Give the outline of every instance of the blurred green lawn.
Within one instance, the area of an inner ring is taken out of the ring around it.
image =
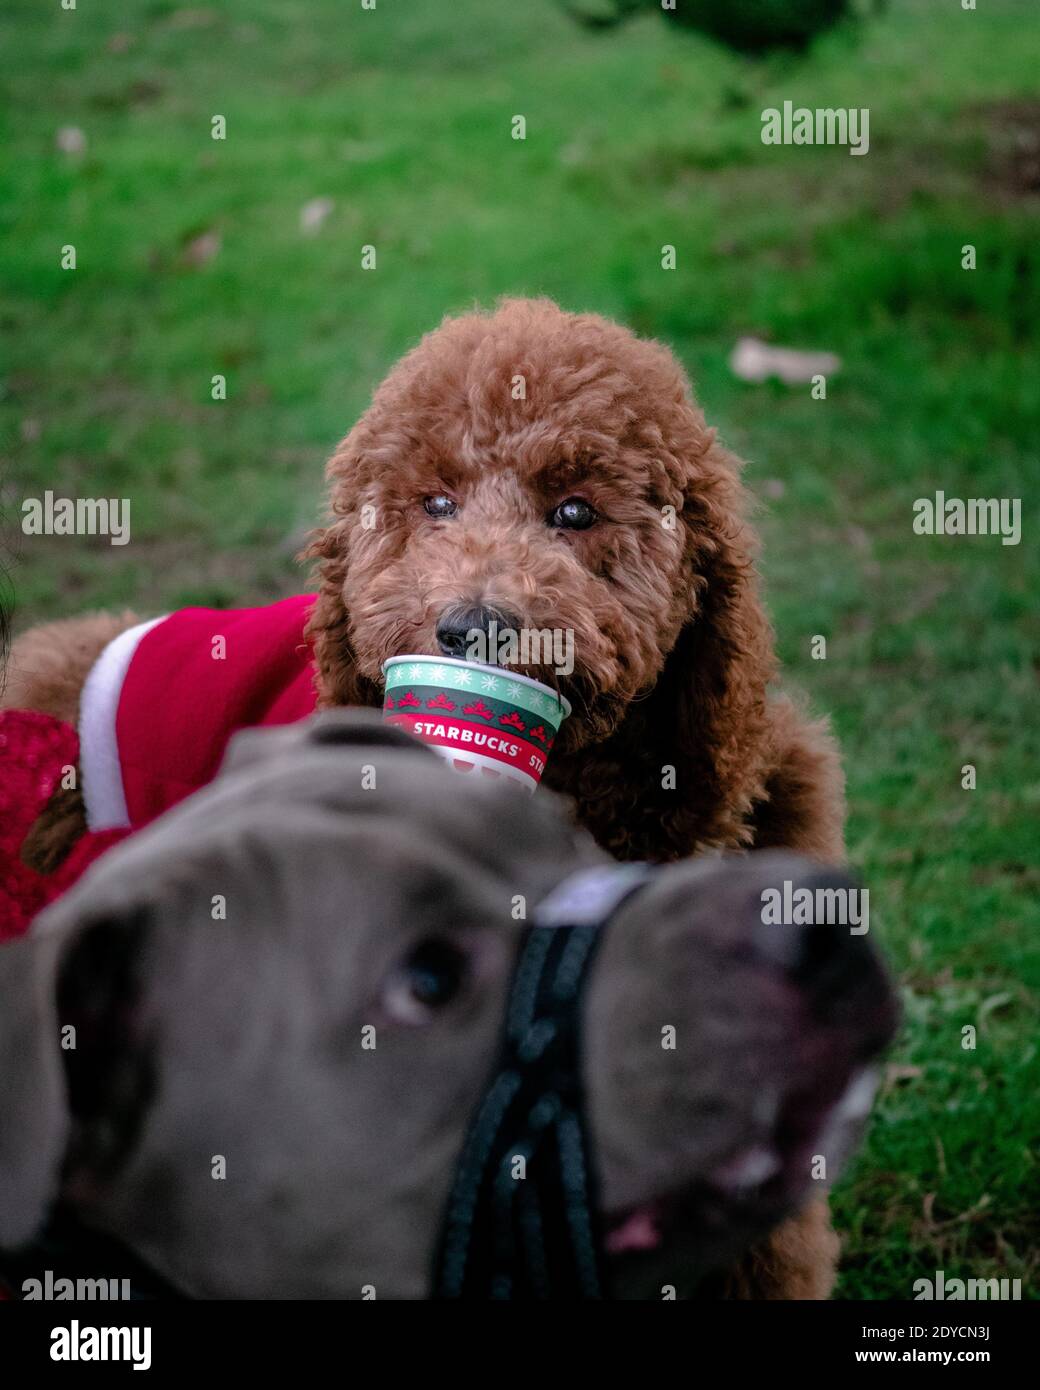
[[[1027,142],[1040,136],[1039,24],[1033,0],[987,0],[971,13],[950,0],[897,0],[858,37],[832,34],[804,61],[782,56],[754,66],[650,16],[606,35],[578,29],[548,0],[380,0],[374,13],[346,0],[227,0],[210,10],[137,0],[115,7],[8,0],[0,25],[4,54],[3,304],[2,510],[17,521],[22,497],[42,493],[131,497],[133,544],[9,537],[19,625],[100,605],[237,604],[298,590],[292,549],[319,512],[322,462],[392,360],[445,313],[509,293],[548,293],[568,307],[600,310],[671,343],[688,367],[710,418],[743,457],[762,506],[766,585],[790,679],[835,720],[849,770],[851,855],[868,875],[876,924],[905,986],[907,1019],[866,1148],[835,1196],[847,1244],[841,1295],[907,1298],[920,1274],[1019,1277],[1036,1298],[1038,1271],[1040,752],[1037,662],[1040,193]],[[741,332],[841,353],[846,367],[820,403],[801,390],[743,386],[727,370],[727,353]],[[788,98],[809,106],[869,106],[871,152],[762,146],[759,112]],[[940,488],[951,496],[1023,498],[1023,543],[913,536],[912,502]],[[335,207],[316,235],[300,233],[300,207],[327,196]],[[82,157],[59,153],[55,133],[71,125],[88,137]],[[196,266],[189,247],[206,232],[220,237],[218,254]],[[228,376],[229,400],[210,401],[213,374]],[[960,270],[961,245],[978,246],[978,270]],[[811,635],[827,635],[827,661],[810,660]],[[58,268],[63,244],[76,244],[77,271]],[[378,247],[378,270],[360,269],[362,244]],[[677,270],[661,271],[661,244],[677,246]],[[978,790],[960,789],[964,763],[977,765]],[[210,139],[212,115],[227,117],[227,141]],[[977,1050],[961,1050],[963,1025],[978,1027]],[[526,142],[509,138],[516,113],[527,116]]]

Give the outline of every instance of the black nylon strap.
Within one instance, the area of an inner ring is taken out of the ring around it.
[[[587,1146],[580,1055],[580,992],[603,929],[596,925],[528,928],[522,944],[508,1011],[501,1058],[484,1099],[470,1124],[449,1202],[437,1266],[434,1296],[443,1299],[598,1299],[606,1296],[594,1173]]]

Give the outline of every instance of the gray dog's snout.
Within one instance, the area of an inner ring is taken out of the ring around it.
[[[474,605],[467,607],[453,607],[446,610],[439,619],[436,630],[437,641],[444,655],[458,659],[466,659],[474,633],[481,633],[486,637],[492,632],[492,624],[499,635],[504,634],[507,630],[519,628],[519,621],[515,616],[500,609],[484,605]]]

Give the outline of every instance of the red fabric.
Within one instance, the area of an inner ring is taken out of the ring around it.
[[[387,724],[396,724],[444,749],[458,749],[461,754],[470,751],[510,766],[537,780],[544,766],[545,752],[521,737],[511,736],[509,732],[501,729],[479,727],[450,716],[425,714],[415,715],[400,712],[385,716]]]
[[[66,772],[77,767],[79,751],[78,737],[72,727],[50,716],[32,711],[0,710],[0,942],[24,933],[37,913],[69,887],[97,856],[130,833],[122,829],[81,836],[61,866],[53,874],[43,875],[23,864],[21,854],[26,835],[60,784]]]
[[[259,608],[228,610],[190,608],[175,612],[144,635],[133,656],[123,684],[116,717],[116,731],[130,826],[138,828],[213,779],[232,733],[241,728],[285,724],[307,717],[316,709],[315,677],[312,653],[302,633],[315,596],[301,595]]]
[[[316,702],[312,653],[302,634],[314,597],[306,594],[260,608],[233,610],[185,609],[171,615],[143,636],[127,669],[116,714],[116,734],[131,828],[87,833],[79,839],[57,872],[43,876],[21,862],[25,837],[59,785],[66,770],[79,764],[79,737],[69,725],[41,713],[17,710],[0,711],[0,941],[22,934],[40,910],[67,889],[100,854],[212,779],[233,733],[239,728],[290,723],[314,713]],[[223,638],[222,660],[218,658],[217,638]]]

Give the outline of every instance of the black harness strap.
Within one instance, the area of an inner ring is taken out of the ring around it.
[[[621,901],[645,881],[648,871],[643,865],[592,871],[569,880],[543,903],[522,943],[510,999],[500,1059],[485,1096],[471,1121],[449,1201],[437,1262],[434,1296],[443,1299],[600,1299],[606,1296],[596,1179],[587,1138],[581,1070],[581,993],[606,922]]]

